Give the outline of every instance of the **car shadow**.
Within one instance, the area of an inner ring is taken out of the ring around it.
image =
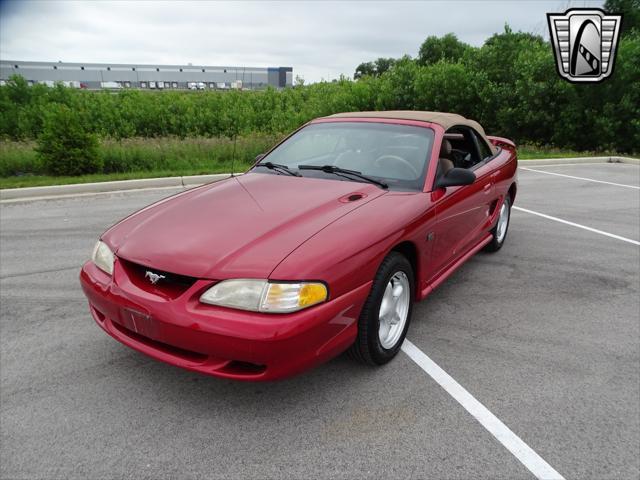
[[[301,403],[308,403],[310,398],[333,396],[338,392],[356,391],[360,384],[374,381],[388,366],[377,368],[360,364],[343,354],[328,362],[317,367],[292,377],[278,381],[256,382],[237,381],[208,376],[156,361],[118,344],[106,347],[111,354],[120,357],[117,361],[109,365],[110,371],[108,375],[114,384],[130,390],[126,385],[136,385],[136,390],[147,389],[147,393],[158,393],[166,401],[184,402],[192,406],[201,405],[207,409],[213,403],[221,402],[235,410],[253,411],[257,408],[263,408],[267,405],[276,411],[283,405]]]

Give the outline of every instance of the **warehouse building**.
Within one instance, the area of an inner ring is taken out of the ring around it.
[[[265,68],[247,67],[189,65],[150,65],[44,62],[0,60],[0,81],[5,82],[13,75],[20,75],[32,84],[39,83],[53,86],[57,81],[72,87],[94,89],[122,89],[126,88],[149,89],[189,89],[194,90],[217,89],[263,89],[267,87],[283,88],[292,85],[292,67],[269,67]]]

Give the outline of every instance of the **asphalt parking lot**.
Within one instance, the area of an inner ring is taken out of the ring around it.
[[[268,384],[233,383],[188,372],[152,360],[112,340],[93,323],[76,276],[99,234],[121,217],[176,190],[156,190],[0,205],[0,414],[2,478],[461,478],[535,478],[531,471],[428,374],[405,353],[378,370],[358,365],[344,356],[294,379]],[[640,477],[640,246],[640,166],[627,164],[529,166],[519,171],[519,192],[514,209],[507,243],[498,254],[478,254],[416,308],[408,338],[564,478],[624,479]]]

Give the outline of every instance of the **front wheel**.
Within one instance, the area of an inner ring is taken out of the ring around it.
[[[370,294],[365,303],[358,322],[358,335],[355,342],[350,349],[351,356],[362,362],[372,365],[381,365],[390,361],[398,352],[404,340],[409,326],[412,310],[414,294],[414,283],[413,270],[408,260],[401,254],[397,252],[391,252],[383,261],[375,277]]]
[[[509,195],[507,195],[502,203],[496,225],[491,231],[492,237],[492,241],[485,246],[484,250],[488,252],[496,252],[502,247],[506,239],[510,220],[511,203],[511,199]]]

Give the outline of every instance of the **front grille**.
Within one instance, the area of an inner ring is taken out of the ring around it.
[[[119,261],[128,277],[134,285],[146,291],[159,295],[163,297],[172,299],[176,298],[186,291],[196,282],[196,278],[163,271],[142,265],[120,258]],[[154,284],[150,280],[147,272],[165,277],[160,279]]]

